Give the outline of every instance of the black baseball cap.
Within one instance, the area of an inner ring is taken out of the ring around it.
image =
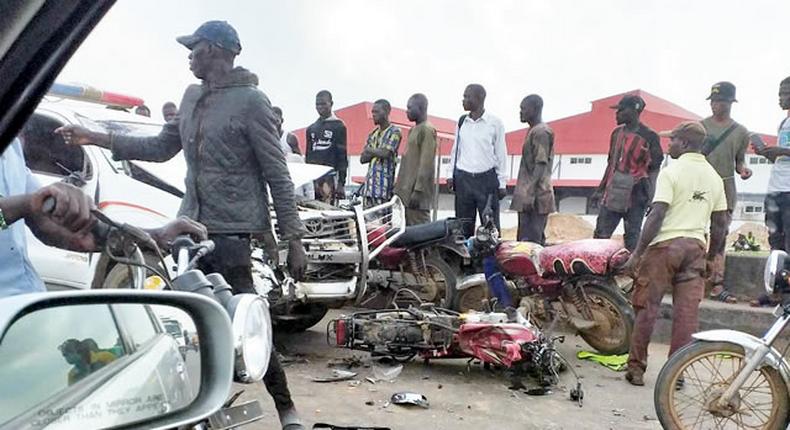
[[[736,89],[735,85],[730,82],[723,81],[715,84],[711,87],[711,92],[707,100],[718,101],[724,101],[737,102],[736,95]]]
[[[622,97],[621,100],[615,105],[609,107],[612,109],[621,109],[632,108],[640,113],[644,110],[646,103],[639,95],[629,94]]]
[[[204,40],[222,48],[229,50],[235,54],[239,54],[241,50],[241,46],[238,34],[234,28],[225,21],[218,21],[209,21],[201,25],[192,35],[180,36],[176,40],[189,49],[193,49],[196,44]]]

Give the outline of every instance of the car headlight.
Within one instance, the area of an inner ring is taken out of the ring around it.
[[[786,252],[779,250],[773,250],[770,254],[766,262],[764,272],[764,283],[765,289],[768,294],[773,294],[777,282],[784,282],[784,280],[778,280],[776,276],[784,270],[786,260],[788,255]]]
[[[260,381],[268,369],[269,361],[272,350],[272,326],[267,302],[259,296],[251,294],[241,294],[232,297],[229,307],[232,317],[232,329],[234,337],[235,358],[235,374],[238,381],[247,383]]]

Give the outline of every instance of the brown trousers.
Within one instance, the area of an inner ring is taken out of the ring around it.
[[[636,314],[635,324],[630,346],[628,368],[647,369],[648,347],[664,294],[671,288],[673,299],[671,345],[669,352],[670,357],[677,350],[691,342],[691,335],[698,330],[698,314],[699,306],[704,294],[705,249],[703,243],[698,240],[689,238],[675,238],[655,244],[649,247],[641,259],[638,269],[632,301]]]
[[[706,282],[707,283],[706,287],[709,290],[718,285],[723,285],[724,281],[725,263],[725,253],[727,245],[726,240],[722,249],[716,250],[715,258]],[[732,210],[728,210],[727,225],[726,224],[727,233],[729,233],[731,224],[733,219],[733,214]]]

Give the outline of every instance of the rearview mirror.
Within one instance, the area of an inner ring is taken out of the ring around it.
[[[764,273],[764,284],[767,294],[773,294],[778,282],[784,282],[784,280],[779,276],[785,268],[785,263],[788,255],[786,252],[779,250],[773,250],[770,254],[765,264]]]
[[[233,350],[230,322],[224,309],[211,300],[195,294],[171,292],[121,291],[82,291],[84,292],[33,294],[0,300],[0,330],[0,400],[0,426],[10,428],[107,428],[132,425],[144,428],[171,427],[200,420],[220,408],[228,396],[233,374]]]

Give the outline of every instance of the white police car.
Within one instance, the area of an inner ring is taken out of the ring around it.
[[[161,130],[161,124],[149,118],[118,110],[142,103],[142,100],[100,91],[87,87],[56,84],[28,120],[18,136],[22,141],[27,165],[43,186],[64,179],[83,189],[86,194],[94,197],[96,206],[114,219],[143,227],[159,227],[174,217],[180,204],[179,191],[153,176],[134,164],[114,161],[110,151],[94,146],[86,147],[67,146],[60,135],[53,132],[59,127],[69,124],[80,125],[91,129],[138,135],[155,135]],[[50,290],[95,288],[102,286],[111,263],[99,254],[78,253],[46,246],[28,232],[29,258]],[[178,169],[177,162],[172,168]]]
[[[86,86],[55,84],[26,123],[19,135],[22,141],[27,165],[42,185],[65,180],[81,188],[94,199],[96,206],[114,220],[148,228],[160,226],[176,216],[184,192],[185,162],[181,153],[165,163],[113,161],[111,151],[95,146],[67,146],[60,135],[53,132],[62,125],[74,124],[100,131],[151,137],[161,132],[162,122],[124,111],[144,102],[140,99],[103,91]],[[106,256],[74,252],[47,246],[39,241],[28,230],[29,254],[32,263],[50,290],[101,288],[112,288],[126,285],[129,279],[127,267],[114,265]],[[293,182],[298,185],[308,184],[330,171],[329,167],[292,163],[288,163]],[[303,217],[318,216],[301,211]]]

